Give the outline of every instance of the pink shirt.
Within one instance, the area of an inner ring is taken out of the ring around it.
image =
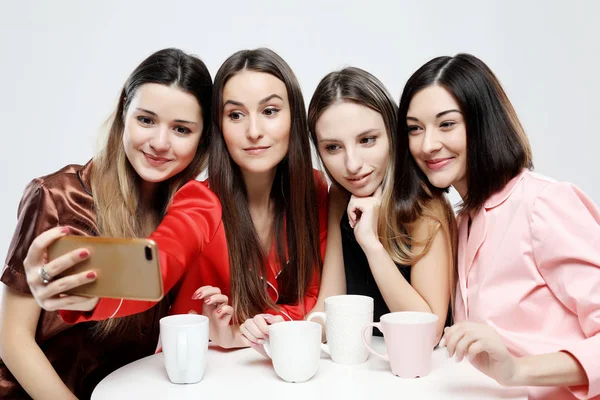
[[[561,183],[525,170],[489,199],[472,220],[471,232],[468,236],[468,218],[462,218],[459,223],[458,276],[455,316],[456,321],[484,322],[494,327],[503,338],[509,350],[517,356],[565,351],[574,356],[584,368],[589,380],[589,387],[529,387],[530,399],[567,399],[600,398],[600,210],[581,190],[569,183]]]

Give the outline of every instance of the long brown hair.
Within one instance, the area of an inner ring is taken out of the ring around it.
[[[319,248],[319,232],[316,191],[307,129],[305,105],[299,84],[292,70],[282,58],[270,49],[261,48],[253,50],[244,50],[237,52],[227,59],[216,74],[213,98],[213,128],[210,134],[209,147],[210,151],[208,173],[210,186],[222,203],[223,220],[228,246],[231,281],[231,296],[235,320],[239,322],[277,306],[268,295],[266,288],[266,263],[268,256],[263,249],[249,212],[246,188],[240,169],[230,156],[221,130],[223,110],[223,89],[230,78],[243,71],[253,71],[271,74],[283,82],[286,86],[291,112],[291,123],[288,153],[278,165],[270,195],[274,204],[273,237],[276,241],[276,251],[282,270],[278,278],[280,285],[278,304],[301,303],[313,273],[320,273],[321,260]]]
[[[178,49],[171,48],[158,51],[149,56],[134,70],[125,83],[120,94],[117,107],[111,118],[109,131],[104,146],[93,159],[91,182],[99,234],[103,236],[118,237],[144,237],[151,233],[144,230],[148,214],[157,216],[162,219],[167,207],[178,189],[184,184],[197,176],[205,165],[206,145],[206,132],[210,126],[211,114],[212,79],[206,66],[199,58],[189,55]],[[141,179],[127,159],[123,145],[124,119],[130,103],[140,86],[147,83],[155,83],[176,87],[192,95],[197,99],[201,109],[204,128],[196,153],[191,163],[180,173],[160,184],[151,210],[144,209],[141,199]],[[139,322],[139,316],[134,316],[103,321],[97,324],[97,332],[101,335],[124,329],[128,324]]]
[[[438,85],[446,89],[456,100],[464,117],[466,127],[467,149],[467,167],[466,172],[468,191],[462,202],[460,213],[465,214],[480,209],[490,196],[501,189],[525,168],[533,169],[532,153],[528,139],[514,109],[496,76],[484,62],[470,54],[458,54],[453,57],[445,56],[432,59],[417,70],[407,81],[401,97],[398,116],[399,126],[400,151],[398,155],[398,163],[403,172],[403,186],[399,190],[407,200],[419,195],[412,185],[417,180],[427,182],[430,191],[436,190],[428,181],[426,176],[417,166],[409,151],[406,117],[411,100],[417,92],[431,85]],[[403,207],[411,206],[408,202]]]

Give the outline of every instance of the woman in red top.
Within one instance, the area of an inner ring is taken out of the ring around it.
[[[201,257],[200,268],[190,269],[172,309],[173,313],[186,313],[191,309],[202,312],[199,302],[190,301],[189,293],[202,286],[195,294],[194,299],[207,301],[209,310],[203,312],[210,317],[210,309],[222,314],[212,324],[211,340],[225,347],[245,345],[247,339],[254,343],[261,342],[268,331],[267,324],[282,320],[302,319],[315,305],[318,293],[321,261],[324,252],[327,223],[327,185],[323,175],[313,171],[304,101],[297,79],[287,63],[271,50],[262,49],[239,51],[227,59],[216,74],[213,101],[213,127],[209,141],[209,185],[222,203],[224,231],[218,257]],[[233,307],[222,307],[226,300],[231,297]],[[233,312],[233,327],[228,323]]]
[[[199,199],[177,194],[167,215],[186,223],[185,206],[201,200],[208,205],[220,204],[213,217],[221,220],[214,231],[211,224],[187,227],[177,237],[186,243],[201,230],[207,242],[201,245],[189,243],[181,255],[179,265],[189,266],[170,313],[202,312],[211,318],[211,340],[222,347],[239,347],[259,342],[265,337],[268,323],[284,320],[302,319],[315,304],[318,293],[320,271],[326,238],[327,202],[327,185],[323,175],[313,170],[303,97],[296,79],[288,65],[273,51],[266,49],[239,51],[226,60],[216,75],[213,96],[213,126],[207,139],[209,143],[209,178],[207,182],[189,182],[213,190]],[[95,307],[70,306],[70,311],[61,311],[61,316],[68,322],[100,320],[140,313],[153,306],[152,302],[101,299]],[[161,259],[166,288],[180,277]],[[150,237],[156,239],[169,234],[166,229]],[[180,208],[182,214],[171,213],[174,208]],[[233,306],[225,305],[231,297]]]
[[[209,190],[202,186],[183,185],[202,171],[207,147],[202,141],[210,124],[212,81],[209,71],[201,60],[176,49],[164,49],[151,55],[134,70],[121,91],[105,145],[97,156],[85,165],[69,165],[54,173],[32,180],[26,188],[19,206],[18,220],[0,280],[6,285],[0,305],[0,399],[86,399],[100,380],[122,366],[155,352],[159,330],[157,321],[167,313],[175,291],[169,292],[176,277],[164,286],[168,295],[156,305],[133,317],[73,325],[65,323],[53,310],[72,307],[93,307],[98,300],[71,296],[63,298],[54,295],[73,285],[94,281],[96,273],[87,271],[72,278],[43,283],[39,272],[46,272],[46,282],[67,267],[88,257],[90,252],[81,249],[52,262],[47,262],[46,247],[55,239],[65,234],[96,236],[146,236],[156,229],[176,191],[177,196],[155,237],[161,249],[161,262],[175,274],[183,275],[182,254],[187,247],[175,240],[184,233],[191,244],[202,244],[209,229],[193,232],[180,223],[173,223],[187,213],[188,226],[203,223],[209,227],[217,227],[221,218],[209,219],[219,208],[207,203],[182,204],[184,198],[198,197]]]

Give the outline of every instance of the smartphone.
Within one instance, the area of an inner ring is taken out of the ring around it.
[[[137,300],[160,301],[164,295],[162,277],[156,243],[149,239],[72,236],[64,236],[53,243],[48,249],[49,262],[75,249],[82,248],[89,250],[90,257],[58,275],[55,279],[93,269],[97,274],[97,279],[93,282],[81,286],[66,292],[68,294],[95,297],[102,297]]]

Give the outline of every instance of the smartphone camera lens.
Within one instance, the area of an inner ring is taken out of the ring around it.
[[[148,246],[146,246],[145,249],[145,256],[148,261],[151,261],[152,259],[152,252],[150,247]]]

